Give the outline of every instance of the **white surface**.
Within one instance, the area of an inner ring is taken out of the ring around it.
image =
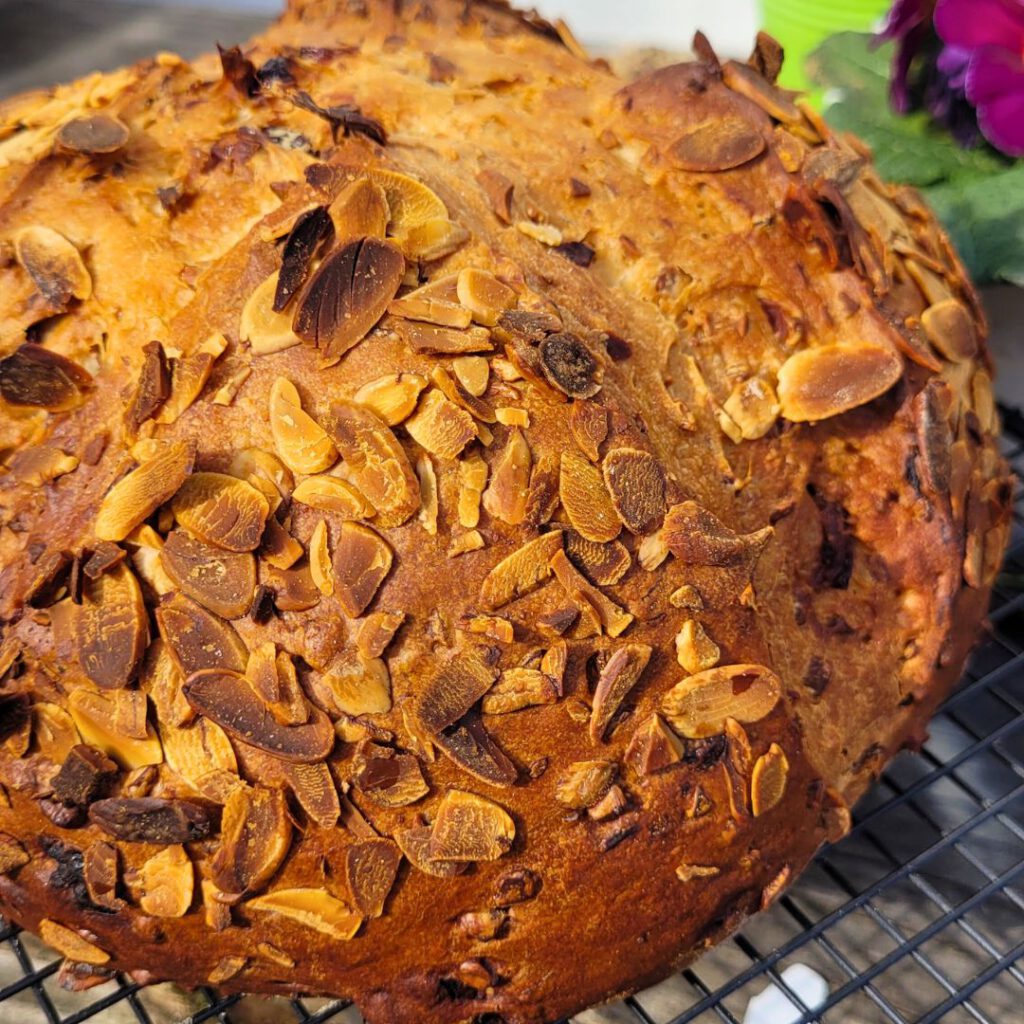
[[[772,982],[767,988],[751,999],[743,1020],[743,1024],[793,1024],[801,1019],[803,1011],[778,987]],[[826,980],[811,968],[797,962],[782,972],[781,978],[791,992],[811,1011],[818,1009],[827,999],[829,990]]]
[[[605,0],[514,0],[520,7],[534,6],[548,18],[565,18],[582,41],[595,45],[655,46],[671,50],[687,49],[696,29],[701,28],[723,54],[745,55],[751,49],[756,23],[757,0]],[[134,0],[126,1],[138,3],[172,3],[257,11],[275,11],[281,8],[283,0]]]

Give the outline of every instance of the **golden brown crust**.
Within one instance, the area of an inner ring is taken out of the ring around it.
[[[171,55],[2,105],[0,207],[4,306],[0,326],[0,598],[3,737],[0,758],[0,909],[90,968],[238,991],[329,993],[353,997],[372,1021],[551,1020],[661,978],[777,896],[825,839],[843,834],[852,802],[900,745],[913,744],[963,666],[1006,541],[1008,499],[978,301],[947,241],[914,194],[881,184],[865,154],[744,64],[679,64],[627,85],[581,55],[567,31],[513,13],[501,2],[294,0],[281,20],[244,50],[187,64]]]

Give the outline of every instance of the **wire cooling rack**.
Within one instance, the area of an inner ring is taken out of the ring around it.
[[[900,755],[855,810],[853,831],[843,841],[822,851],[808,870],[770,911],[752,920],[742,932],[663,984],[619,1003],[579,1014],[572,1024],[878,1024],[1001,1023],[1024,1020],[1024,491],[1018,490],[1011,550],[994,596],[987,641],[977,650],[961,685],[934,720],[922,752]],[[64,992],[57,983],[58,960],[35,939],[0,921],[0,1024],[76,1024],[91,1019],[107,1024],[322,1024],[359,1024],[358,1011],[344,1001],[220,998],[211,990],[188,994],[166,984],[145,988],[123,978],[79,995]],[[1004,408],[1004,452],[1024,480],[1024,415]],[[796,964],[812,970],[825,997],[809,1006],[790,984]],[[774,986],[775,1013],[763,1012],[764,998],[750,1000]]]

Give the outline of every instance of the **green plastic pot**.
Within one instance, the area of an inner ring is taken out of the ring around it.
[[[890,6],[889,0],[761,0],[762,27],[782,44],[786,52],[786,59],[779,83],[788,88],[810,90],[812,86],[805,74],[804,65],[807,57],[827,36],[844,31],[869,31],[875,28]]]

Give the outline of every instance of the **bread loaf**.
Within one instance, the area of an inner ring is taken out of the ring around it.
[[[0,449],[0,781],[0,911],[65,954],[64,983],[83,988],[118,972],[228,991],[350,996],[370,1021],[540,1024],[663,978],[773,901],[823,844],[849,828],[849,807],[897,749],[918,743],[973,643],[1006,542],[1011,482],[999,450],[982,311],[954,251],[916,194],[879,181],[866,150],[773,83],[782,55],[764,36],[749,63],[721,62],[699,38],[696,60],[623,83],[565,30],[491,0],[294,0],[281,20],[248,45],[189,63],[166,52],[131,68],[7,100],[0,110]]]

